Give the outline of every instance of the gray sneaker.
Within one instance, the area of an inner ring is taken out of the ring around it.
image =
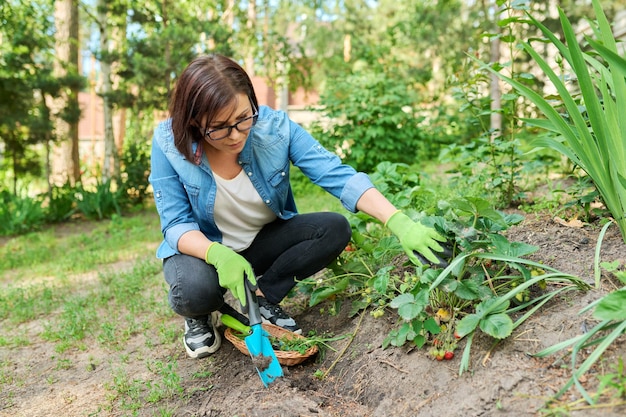
[[[259,309],[264,322],[268,322],[283,328],[297,334],[302,334],[302,329],[297,324],[294,319],[284,312],[284,310],[278,305],[272,304],[263,297],[257,296],[258,299]]]
[[[185,318],[185,333],[183,337],[183,343],[189,357],[194,358],[204,358],[215,352],[220,348],[221,342],[220,334],[215,329],[215,323],[217,319],[217,315],[214,311],[210,317],[200,318]]]

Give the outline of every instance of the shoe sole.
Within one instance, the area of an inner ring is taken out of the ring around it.
[[[274,325],[298,335],[301,335],[302,333],[302,329],[300,328],[294,331],[275,324],[268,320],[263,317],[262,320],[263,323],[273,324]]]
[[[221,346],[221,337],[219,332],[217,331],[216,326],[218,320],[218,316],[217,312],[211,312],[211,320],[213,328],[215,340],[212,346],[201,348],[194,351],[189,348],[185,342],[183,334],[182,341],[188,356],[194,359],[199,359],[207,357],[216,352]]]

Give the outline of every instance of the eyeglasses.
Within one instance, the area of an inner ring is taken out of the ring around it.
[[[256,123],[258,119],[258,110],[255,109],[255,111],[252,116],[243,119],[233,125],[205,131],[205,136],[214,141],[221,140],[231,135],[233,129],[237,129],[237,131],[241,132],[245,132],[250,130]]]

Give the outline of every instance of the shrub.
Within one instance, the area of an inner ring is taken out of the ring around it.
[[[5,235],[21,234],[27,232],[37,229],[44,223],[45,216],[39,199],[18,195],[2,190],[0,193],[0,198],[2,202],[0,206],[0,234]]]
[[[120,199],[121,191],[120,189],[113,191],[111,186],[113,181],[109,180],[105,182],[98,181],[94,191],[87,190],[82,184],[78,186],[76,192],[76,199],[78,210],[88,218],[91,219],[101,220],[105,218],[110,218],[113,214],[121,215]]]
[[[68,182],[62,186],[53,186],[47,196],[47,204],[45,207],[46,221],[54,223],[68,220],[76,210],[76,205],[74,199],[74,194],[75,190]]]
[[[148,143],[143,144],[135,142],[130,142],[125,148],[121,158],[122,166],[121,191],[120,195],[124,206],[128,205],[132,206],[143,203],[147,195],[148,183],[148,178],[150,170],[150,149]]]
[[[359,170],[369,172],[380,162],[389,161],[411,164],[427,153],[428,142],[418,126],[423,117],[416,117],[418,98],[413,87],[405,77],[396,77],[392,72],[386,73],[363,70],[329,83],[321,96],[322,114],[331,121],[329,126],[324,126],[319,122],[312,125],[311,131],[323,145],[338,152],[344,161]]]

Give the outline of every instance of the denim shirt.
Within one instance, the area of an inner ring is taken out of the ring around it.
[[[364,192],[374,186],[365,173],[358,173],[351,167],[342,163],[338,156],[324,148],[303,128],[288,118],[285,112],[272,109],[266,106],[260,106],[258,121],[249,133],[247,141],[238,158],[239,163],[263,200],[279,219],[289,219],[298,213],[291,188],[289,177],[290,162],[299,168],[311,181],[339,199],[347,211],[356,212],[356,203]],[[199,164],[187,160],[175,147],[170,119],[160,123],[154,133],[152,144],[150,180],[164,238],[157,251],[157,258],[165,258],[178,253],[178,241],[183,234],[192,230],[201,230],[209,240],[222,242],[222,235],[215,222],[213,214],[217,188],[210,166],[204,152]],[[194,153],[200,144],[194,143],[193,148]]]

